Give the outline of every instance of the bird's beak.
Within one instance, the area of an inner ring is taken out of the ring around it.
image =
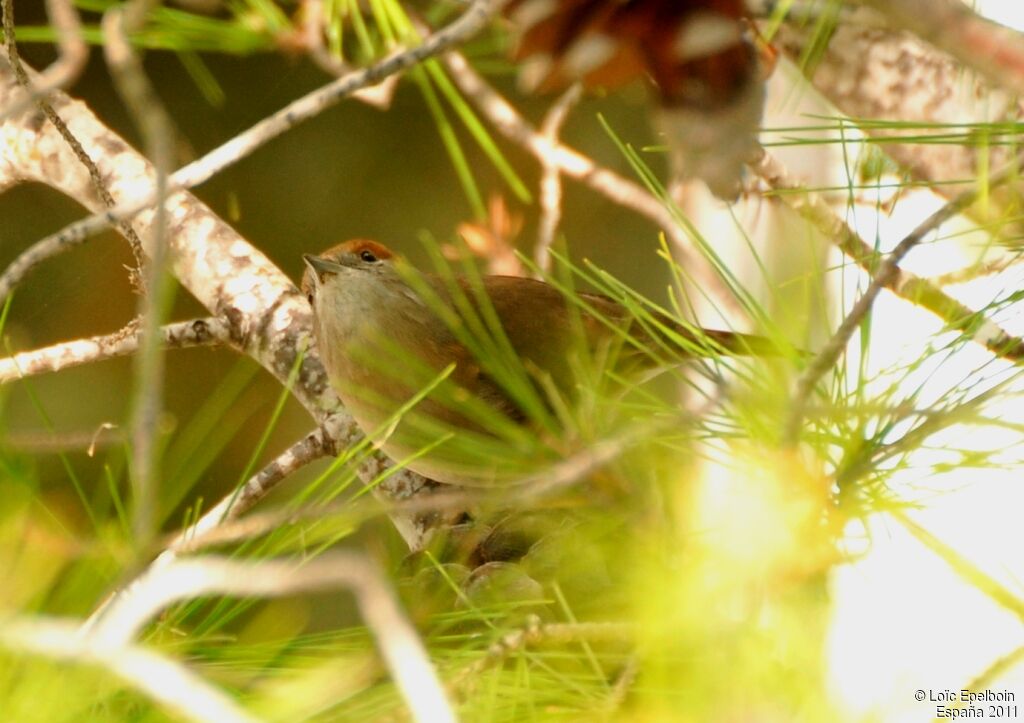
[[[318,281],[322,281],[324,275],[329,274],[336,274],[344,271],[344,266],[311,254],[303,254],[303,260],[314,273]]]

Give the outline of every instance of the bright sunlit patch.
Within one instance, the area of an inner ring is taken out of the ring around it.
[[[829,648],[832,685],[853,718],[874,714],[887,721],[917,721],[935,716],[935,702],[920,703],[913,698],[915,690],[957,690],[980,678],[994,663],[1024,644],[1024,630],[1018,617],[954,571],[953,567],[890,517],[878,514],[869,521],[870,548],[867,555],[853,564],[837,567],[833,580],[834,609]],[[1019,511],[1024,508],[1024,489],[1019,480],[1019,451],[1008,447],[1016,435],[1001,427],[958,425],[936,436],[931,446],[915,451],[907,468],[894,474],[889,486],[905,500],[923,504],[907,515],[1003,588],[1024,600],[1024,567],[1019,552],[1024,546],[1024,528],[1019,523]],[[1019,667],[1010,669],[1010,676],[996,675],[983,688],[1024,691],[1024,678]],[[950,460],[947,455],[981,454],[988,449],[1001,456],[991,467]]]
[[[980,410],[940,428],[923,443],[911,444],[905,457],[897,456],[886,487],[901,501],[914,505],[907,517],[1012,596],[1024,601],[1024,528],[1018,518],[1024,506],[1024,487],[1021,483],[1019,439],[1024,410],[1020,397],[1024,387],[1016,368],[972,342],[961,341],[949,352],[941,347],[957,339],[935,315],[885,291],[877,300],[871,319],[871,340],[865,375],[859,382],[866,398],[884,398],[920,411],[889,429],[882,442],[893,445],[929,415],[942,415],[983,393],[992,396]],[[894,517],[881,513],[849,526],[845,540],[860,547],[854,561],[836,567],[831,576],[833,609],[827,649],[830,687],[849,720],[918,721],[935,719],[942,692],[975,685],[977,690],[1011,690],[1024,699],[1024,676],[1019,665],[1000,672],[996,663],[1024,644],[1024,629],[1018,616],[955,569],[950,559],[925,544]],[[909,256],[904,268],[925,277],[965,268],[978,260],[981,248],[968,236],[954,233],[965,225],[960,220],[950,223]],[[853,214],[861,232],[881,239],[881,248],[889,249],[944,202],[921,191],[899,201],[891,217],[866,204]],[[985,309],[1020,286],[1020,280],[989,276],[945,290],[975,309]],[[866,284],[860,270],[847,270],[847,310]],[[1024,321],[988,308],[986,315],[1011,333],[1021,333]],[[995,332],[991,322],[979,329],[991,338]],[[864,351],[856,338],[850,347],[858,354]]]
[[[975,0],[971,5],[981,14],[998,23],[1020,30],[1024,30],[1024,5],[1014,0]]]
[[[834,606],[828,649],[832,689],[852,721],[872,716],[895,723],[929,720],[936,716],[936,701],[916,701],[915,691],[959,690],[981,676],[993,663],[1024,643],[1024,632],[1019,619],[954,573],[948,565],[892,520],[878,515],[868,526],[872,539],[871,553],[859,562],[836,569],[832,582]],[[980,485],[917,514],[913,517],[954,545],[968,537],[976,548],[1002,549],[1003,564],[1009,550],[1019,550],[1023,541],[1018,533],[1011,542],[994,532],[999,523],[974,500]],[[984,689],[1024,691],[1024,678],[1017,667],[1009,676],[994,676]],[[999,504],[1019,508],[1024,501],[1019,490],[1013,498],[1003,498]],[[987,481],[982,485],[1001,497],[1008,490],[1002,485],[992,488]],[[944,506],[947,513],[931,514]],[[1013,577],[1004,567],[1002,577]]]
[[[728,463],[707,463],[698,481],[691,513],[693,517],[692,529],[696,530],[703,550],[716,566],[732,572],[727,576],[742,581],[779,575],[786,577],[816,569],[830,556],[827,517],[827,482],[824,477],[809,471],[795,454],[745,445],[731,447]]]

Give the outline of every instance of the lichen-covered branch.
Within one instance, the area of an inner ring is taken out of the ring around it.
[[[1024,95],[1024,35],[1010,28],[1000,25],[980,16],[961,0],[860,0],[861,3],[872,7],[883,14],[899,27],[904,28],[953,56],[964,65],[983,75],[991,85],[1008,89],[1018,95]]]
[[[140,335],[137,324],[133,323],[119,331],[111,334],[60,343],[49,347],[19,353],[7,358],[0,358],[0,384],[30,376],[57,371],[101,360],[133,354],[138,348]],[[160,329],[162,343],[171,348],[181,348],[231,343],[228,326],[220,319],[206,318],[168,324]]]
[[[900,165],[939,194],[951,198],[990,169],[1003,167],[1013,156],[1017,134],[1014,125],[1022,119],[1022,106],[1015,94],[968,71],[954,57],[931,46],[910,32],[884,27],[884,19],[866,8],[858,8],[855,18],[841,18],[821,53],[799,66],[817,90]],[[1011,183],[990,194],[985,204],[976,204],[967,213],[991,230],[995,236],[1014,237],[1021,233],[1020,221],[1014,218],[1021,194],[1021,183]],[[793,61],[800,61],[816,40],[813,27],[783,22],[774,41]],[[860,16],[874,18],[875,22],[853,22]]]

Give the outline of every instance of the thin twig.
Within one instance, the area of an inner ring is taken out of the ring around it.
[[[85,450],[89,456],[94,456],[97,450],[110,446],[124,444],[125,438],[114,423],[104,422],[93,430],[71,431],[56,433],[50,430],[40,431],[6,431],[4,437],[4,445],[6,449],[35,454],[50,454]]]
[[[147,260],[144,266],[144,293],[138,305],[141,323],[139,348],[136,356],[131,416],[132,424],[133,528],[139,549],[144,549],[154,534],[157,459],[157,427],[161,409],[165,361],[161,341],[160,326],[168,309],[171,289],[165,278],[168,257],[166,195],[168,178],[173,162],[174,125],[162,102],[146,76],[140,60],[132,50],[127,36],[142,27],[147,15],[160,0],[133,0],[125,6],[112,7],[103,16],[104,53],[115,87],[143,137],[148,158],[154,168],[156,196],[159,200],[150,229]]]
[[[194,544],[210,531],[225,522],[238,518],[264,498],[287,476],[325,455],[324,432],[322,428],[307,435],[265,466],[238,489],[231,492],[205,513],[199,519],[176,536],[167,546],[168,551],[178,553]]]
[[[470,685],[485,671],[502,663],[510,656],[530,646],[541,644],[561,644],[583,641],[608,641],[615,642],[628,641],[636,635],[636,627],[628,623],[600,622],[570,623],[542,623],[538,616],[530,615],[524,627],[511,631],[490,645],[484,655],[453,676],[449,682],[449,688],[457,691]]]
[[[1007,256],[986,262],[981,262],[950,272],[931,277],[928,280],[937,287],[941,287],[969,282],[979,278],[998,274],[1021,262],[1023,258],[1018,251]]]
[[[919,416],[915,425],[894,441],[877,446],[868,453],[855,457],[851,463],[842,465],[835,475],[835,484],[840,491],[850,489],[852,481],[873,470],[877,470],[887,460],[895,456],[907,454],[913,450],[921,449],[927,439],[940,431],[957,425],[980,421],[983,407],[994,399],[1005,399],[1013,384],[1019,380],[1019,374],[1009,376],[993,386],[955,406],[940,408],[926,415],[916,415],[911,411],[890,417],[895,424],[915,416]]]
[[[460,53],[454,51],[442,54],[442,61],[461,91],[494,126],[500,133],[544,163],[549,163],[565,175],[584,184],[613,202],[646,218],[663,230],[681,259],[680,264],[693,276],[701,287],[715,294],[717,299],[735,313],[746,314],[733,296],[724,286],[703,256],[695,253],[685,231],[665,204],[639,185],[597,164],[589,158],[565,145],[553,142],[538,131],[520,115],[516,109],[478,74]]]
[[[46,98],[36,96],[35,103],[53,125],[81,163],[87,169],[95,190],[108,210],[116,205],[114,200],[98,167]],[[9,61],[19,85],[29,93],[33,92],[29,77],[20,59],[16,41],[13,11],[13,0],[2,0],[3,26]],[[141,267],[143,254],[141,239],[126,219],[124,220],[112,220],[111,224],[117,222],[119,230],[129,242],[136,262],[136,267]],[[14,284],[7,286],[6,279],[10,270],[18,265],[21,256],[0,277],[0,303],[6,298]],[[36,263],[49,257],[52,253],[38,259]]]
[[[554,465],[546,470],[501,487],[467,489],[443,485],[409,499],[383,500],[366,497],[347,501],[337,507],[325,506],[278,510],[241,517],[244,512],[252,508],[286,476],[318,457],[307,454],[302,448],[308,439],[315,444],[315,432],[266,467],[241,490],[233,504],[229,501],[236,495],[228,495],[198,521],[170,539],[159,557],[191,553],[214,546],[249,539],[302,520],[344,515],[353,526],[380,514],[388,513],[414,517],[459,510],[495,507],[530,507],[569,488],[608,464],[628,448],[630,441],[625,438],[594,443],[589,448]],[[288,454],[295,454],[298,459],[290,460]]]
[[[388,501],[366,496],[333,504],[316,504],[295,508],[282,508],[223,519],[218,525],[205,527],[200,535],[193,533],[191,527],[174,535],[168,542],[168,548],[157,557],[189,554],[219,546],[253,539],[304,521],[336,518],[354,526],[381,514],[394,513],[405,515],[443,512],[498,505],[509,505],[508,496],[495,490],[466,490],[449,486],[438,486],[429,494],[422,494],[406,500]]]
[[[631,655],[617,676],[605,701],[605,710],[607,714],[614,714],[620,710],[627,696],[635,684],[640,671],[640,666],[636,655]]]
[[[138,575],[130,582],[109,595],[89,617],[87,625],[92,625],[104,617],[109,607],[116,605],[121,598],[133,596],[135,588],[160,569],[171,563],[183,553],[201,548],[205,544],[205,537],[221,525],[238,517],[258,503],[289,475],[309,463],[325,456],[324,427],[309,434],[266,465],[239,488],[228,494],[194,523],[182,530],[167,543],[161,553]]]
[[[801,187],[789,178],[784,168],[771,154],[765,153],[761,161],[753,166],[753,170],[765,180],[772,189],[788,191],[777,197],[816,226],[822,234],[872,276],[872,283],[824,349],[811,362],[798,384],[790,417],[784,429],[783,440],[795,440],[810,394],[817,382],[835,363],[857,325],[881,288],[886,288],[901,297],[936,314],[951,328],[971,335],[972,340],[984,346],[995,355],[1016,363],[1024,362],[1024,341],[1011,335],[979,313],[960,303],[926,280],[899,268],[899,260],[939,224],[973,201],[975,191],[967,191],[924,222],[899,244],[889,256],[884,258],[869,245],[816,194]],[[1011,174],[1008,170],[1005,175],[991,176],[989,183],[1003,182]]]
[[[302,42],[307,54],[317,66],[329,74],[339,77],[352,72],[352,68],[329,51],[324,44],[324,28],[325,22],[323,0],[302,0]],[[352,97],[380,110],[389,108],[397,86],[399,75],[395,73],[376,85],[354,91]]]
[[[982,570],[947,544],[912,520],[898,509],[888,510],[889,515],[902,525],[910,534],[948,565],[962,580],[1014,615],[1020,620],[1024,621],[1024,599]]]
[[[550,270],[550,250],[554,243],[557,229],[561,215],[562,192],[560,171],[548,155],[540,159],[542,167],[542,175],[540,183],[540,197],[541,215],[538,232],[538,239],[534,254],[534,260],[539,270],[546,272]],[[569,88],[552,106],[541,123],[540,133],[553,144],[557,144],[560,130],[572,109],[582,96],[582,85],[577,83]]]
[[[301,563],[284,560],[263,560],[248,562],[213,556],[177,559],[153,570],[134,585],[130,595],[121,596],[107,608],[103,616],[87,628],[84,634],[99,644],[122,647],[132,641],[159,612],[176,602],[211,595],[254,596],[282,596],[298,592],[346,587],[352,590],[366,625],[371,631],[396,684],[415,720],[427,723],[455,721],[454,713],[421,640],[401,609],[386,579],[377,566],[363,554],[338,550]]]
[[[112,646],[89,636],[83,636],[77,624],[72,621],[41,617],[8,619],[0,623],[0,646],[12,650],[38,655],[57,660],[104,667],[147,696],[185,719],[207,723],[255,723],[258,719],[248,714],[229,696],[189,670],[186,665],[147,648],[130,644]]]
[[[810,397],[819,380],[834,366],[855,332],[869,312],[882,289],[890,287],[900,271],[899,265],[906,255],[947,220],[975,201],[979,193],[978,189],[970,189],[945,204],[921,223],[896,246],[878,265],[869,284],[829,340],[807,366],[797,382],[783,436],[784,443],[790,445],[796,443]]]
[[[429,37],[420,45],[411,49],[397,51],[369,67],[351,72],[291,103],[172,175],[169,184],[169,192],[190,188],[204,182],[217,173],[241,160],[263,145],[308,119],[315,116],[357,90],[375,85],[387,77],[400,72],[442,52],[476,34],[508,0],[476,0],[458,19]],[[132,217],[157,202],[158,196],[154,193],[147,193],[139,200],[132,200],[76,222],[37,242],[18,257],[0,276],[0,303],[4,300],[13,288],[39,263],[81,243],[110,226]]]
[[[115,333],[61,343],[48,347],[19,353],[7,358],[0,358],[0,384],[30,376],[57,371],[97,361],[129,355],[139,349],[140,331],[135,322]],[[228,326],[223,320],[211,317],[167,324],[160,329],[161,342],[169,347],[182,348],[223,344],[231,344]]]
[[[508,497],[522,505],[544,498],[572,486],[606,466],[639,440],[649,429],[640,430],[635,429],[614,438],[590,443],[586,449],[562,460],[548,468],[516,481],[516,487],[507,491]]]
[[[6,118],[18,115],[52,91],[70,85],[79,76],[85,65],[89,53],[88,46],[83,39],[79,15],[71,0],[47,0],[47,12],[50,25],[56,31],[58,56],[56,60],[41,73],[37,82],[33,84],[24,98],[18,99],[0,112],[0,123]]]
[[[988,689],[1012,670],[1024,662],[1024,646],[1018,646],[1009,653],[1000,657],[991,663],[980,673],[974,677],[962,688],[973,691],[982,691]]]

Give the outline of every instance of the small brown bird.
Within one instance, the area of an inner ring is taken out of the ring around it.
[[[511,457],[528,456],[529,441],[538,439],[523,424],[556,433],[552,396],[569,405],[577,395],[579,366],[589,360],[607,364],[613,357],[616,369],[656,366],[644,347],[671,347],[678,358],[719,353],[778,354],[765,338],[720,331],[694,332],[664,317],[646,325],[615,300],[596,294],[578,293],[579,306],[552,285],[529,278],[502,276],[446,279],[417,271],[383,245],[369,240],[350,240],[315,256],[307,254],[302,288],[312,306],[318,350],[331,383],[363,431],[393,459],[430,478],[451,484],[486,485],[524,473]]]

